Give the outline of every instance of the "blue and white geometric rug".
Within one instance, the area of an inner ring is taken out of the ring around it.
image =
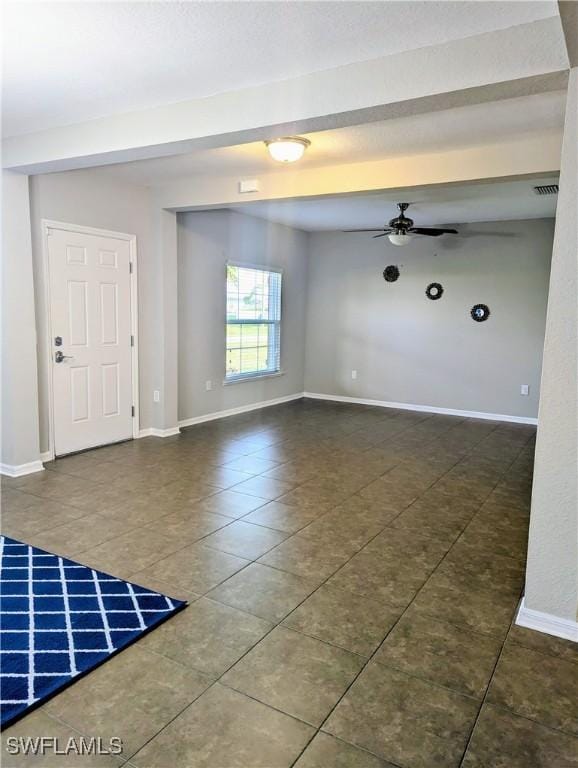
[[[4,727],[96,667],[186,606],[186,602],[173,599],[7,537],[0,537],[0,725]]]

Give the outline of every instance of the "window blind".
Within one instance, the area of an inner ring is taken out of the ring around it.
[[[251,268],[228,263],[226,271],[226,380],[234,380],[275,373],[280,370],[281,301],[282,274],[280,271]]]

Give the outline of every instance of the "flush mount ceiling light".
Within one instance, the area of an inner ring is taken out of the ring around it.
[[[265,143],[272,158],[278,162],[289,163],[300,160],[308,146],[312,143],[307,139],[300,137],[282,137],[273,140],[267,141]]]

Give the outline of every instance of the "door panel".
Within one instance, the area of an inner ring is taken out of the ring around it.
[[[102,407],[103,415],[107,417],[119,415],[120,410],[119,403],[119,366],[115,363],[110,363],[102,366],[102,394],[103,400]]]
[[[100,286],[100,305],[99,309],[101,318],[101,343],[104,345],[114,345],[118,344],[118,285],[109,283],[102,283]]]
[[[88,343],[88,319],[87,312],[88,308],[87,291],[88,286],[86,282],[74,281],[68,281],[68,320],[70,347],[86,347]]]
[[[60,455],[132,437],[131,306],[130,283],[130,250],[128,241],[97,235],[51,229],[48,238],[52,337],[51,341],[54,411],[55,453]],[[56,352],[61,352],[64,357],[61,362],[57,362]],[[63,345],[55,346],[55,340],[60,335]]]
[[[86,250],[84,247],[76,245],[68,245],[66,248],[67,263],[72,264],[77,264],[86,265]]]
[[[68,369],[70,380],[70,389],[71,401],[70,403],[71,419],[73,423],[89,421],[90,417],[90,399],[89,368],[86,366],[78,366],[70,365]]]

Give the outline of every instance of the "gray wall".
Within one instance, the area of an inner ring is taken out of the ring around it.
[[[492,222],[459,227],[461,231],[485,233],[438,241],[421,237],[405,247],[394,247],[384,237],[374,241],[368,234],[314,233],[310,239],[305,391],[523,417],[537,417],[541,364],[553,231],[553,219],[516,222]],[[492,315],[485,323],[474,323],[468,313],[474,303],[487,303]],[[442,283],[446,292],[439,301],[429,301],[423,291],[433,280]],[[399,264],[401,273],[399,281],[385,284],[381,274],[386,264]],[[520,384],[530,385],[530,397],[520,396]],[[356,381],[351,378],[353,368],[359,373]]]
[[[304,350],[308,235],[304,232],[231,211],[222,210],[179,215],[178,242],[179,272],[179,419],[183,420],[219,411],[302,392],[304,377]],[[285,372],[282,376],[223,385],[225,370],[225,265],[228,260],[255,266],[272,266],[283,268],[281,365]],[[207,392],[204,385],[207,380],[213,381],[213,390]]]
[[[41,222],[45,218],[75,224],[129,233],[137,235],[139,305],[140,429],[153,425],[152,390],[156,388],[154,351],[157,345],[158,270],[151,226],[151,203],[149,189],[126,184],[87,170],[30,177],[31,195],[31,219],[38,336],[39,402],[40,424],[40,451],[48,450],[48,376],[46,355],[47,333],[45,318],[45,280],[43,260]]]
[[[523,416],[536,416],[553,225],[551,220],[482,224],[470,228],[500,234],[441,241],[417,241],[403,250],[361,235],[318,233],[313,235],[231,211],[218,210],[178,215],[178,327],[170,336],[178,347],[178,417],[183,420],[304,391]],[[166,255],[157,242],[156,205],[149,189],[119,182],[88,170],[31,177],[31,215],[39,357],[40,451],[48,450],[48,409],[44,277],[40,219],[46,218],[137,234],[139,262],[140,427],[162,426],[163,398],[168,387],[161,359],[163,355],[162,273]],[[224,304],[223,265],[228,260],[284,268],[282,360],[284,376],[223,386],[224,350]],[[469,319],[468,308],[477,301],[489,303],[493,315],[487,323],[476,325]],[[447,291],[440,302],[427,302],[422,291],[433,279],[442,281]],[[388,262],[401,263],[402,277],[397,284],[385,285],[380,273]],[[522,382],[531,385],[529,398],[518,395]],[[153,403],[152,390],[161,390],[161,404]],[[213,382],[212,392],[204,390],[207,379]],[[351,380],[351,369],[358,370],[358,381]]]
[[[544,351],[544,364],[538,429],[537,434],[526,580],[525,607],[574,622],[578,619],[578,450],[577,446],[578,358],[578,242],[577,223],[578,201],[578,68],[570,72],[561,163],[560,192],[558,201]]]
[[[36,406],[38,391],[35,314],[29,204],[28,176],[2,171],[2,286],[1,297],[2,343],[1,412],[2,417],[1,462],[9,466],[16,466],[39,461],[38,412]]]

